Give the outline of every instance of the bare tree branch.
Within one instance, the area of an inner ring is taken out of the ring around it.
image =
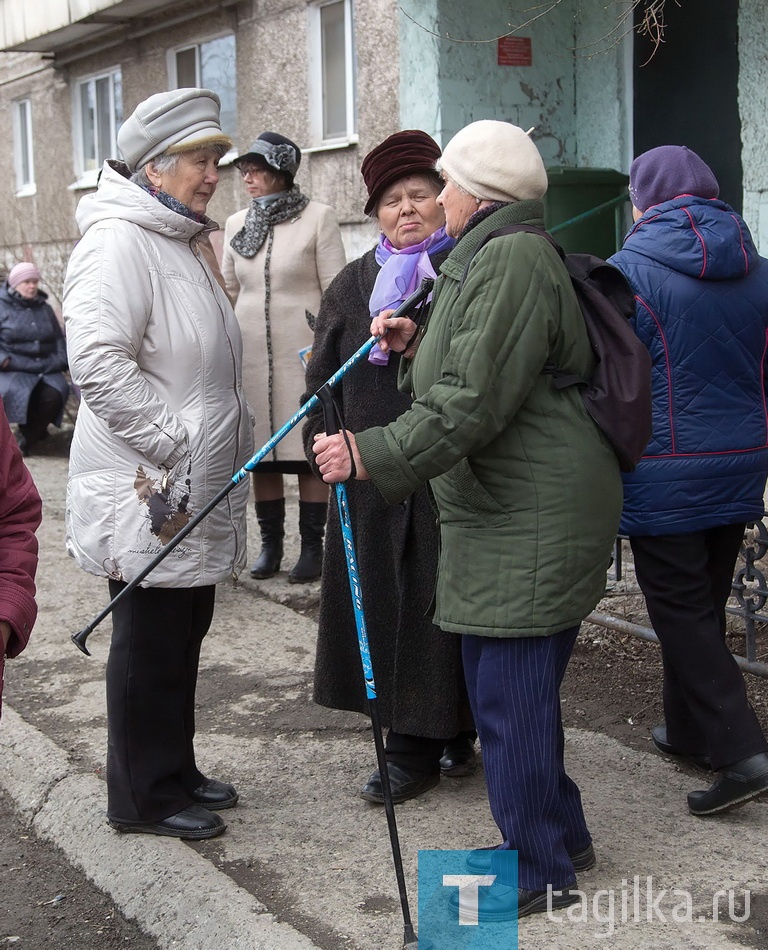
[[[581,55],[593,56],[605,52],[614,47],[630,33],[635,32],[640,36],[647,36],[654,46],[645,64],[650,61],[664,40],[666,25],[664,14],[667,0],[632,0],[628,5],[622,4],[623,9],[618,11],[615,26],[600,37],[582,47],[573,47],[573,51],[585,51]],[[482,44],[495,43],[500,39],[514,35],[544,17],[561,4],[563,0],[548,0],[538,6],[529,8],[526,12],[538,11],[524,22],[505,32],[489,38],[473,39],[452,36],[448,33],[440,33],[430,29],[417,21],[400,5],[400,12],[420,29],[432,36],[455,43]],[[635,15],[638,10],[642,11],[636,26]],[[679,0],[672,0],[676,5],[680,6]]]
[[[562,3],[564,0],[548,0],[548,2],[540,5],[539,8],[535,7],[530,8],[531,10],[540,9],[540,11],[520,25],[514,27],[507,32],[487,39],[469,39],[454,37],[447,33],[438,33],[419,23],[400,6],[400,12],[420,29],[429,34],[442,39],[457,43],[483,44],[494,43],[499,39],[510,36],[529,26],[537,20],[545,16]]]

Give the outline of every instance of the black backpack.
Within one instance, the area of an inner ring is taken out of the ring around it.
[[[578,253],[567,254],[545,230],[528,225],[513,225],[490,232],[476,248],[475,254],[490,240],[498,236],[524,231],[535,234],[549,241],[563,260],[577,296],[597,363],[593,376],[588,379],[561,371],[553,364],[546,364],[543,371],[551,375],[558,389],[576,385],[583,386],[582,397],[588,412],[610,442],[624,472],[633,471],[644,452],[652,432],[651,360],[649,352],[636,335],[628,320],[635,312],[634,293],[621,271],[596,256]],[[461,290],[468,272],[471,259],[467,264],[460,282]]]

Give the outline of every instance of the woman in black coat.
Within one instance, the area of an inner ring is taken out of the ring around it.
[[[399,506],[389,506],[370,482],[349,482],[347,488],[364,600],[367,629],[382,721],[387,728],[386,753],[394,802],[406,801],[437,785],[441,773],[453,776],[471,774],[475,767],[474,732],[463,679],[459,639],[431,624],[431,605],[437,569],[438,527],[426,488]],[[376,218],[382,232],[378,245],[343,269],[325,292],[317,319],[313,349],[306,376],[307,400],[369,337],[371,313],[400,303],[425,274],[434,274],[454,243],[444,235],[442,211],[434,201],[442,186],[433,168],[441,150],[425,132],[405,131],[389,137],[366,156],[361,170],[370,196],[364,211]],[[362,712],[368,711],[338,511],[334,503],[329,509],[322,580],[314,697],[321,706]],[[333,392],[349,430],[387,424],[409,408],[410,399],[397,387],[399,356],[391,353],[388,362],[376,355],[348,372]],[[321,410],[309,413],[303,433],[307,456],[314,469],[313,439],[325,429]],[[375,769],[360,794],[367,801],[383,802],[380,774]]]
[[[69,392],[69,385],[63,373],[68,368],[65,342],[61,326],[47,300],[47,294],[39,290],[40,272],[33,263],[23,262],[13,267],[5,284],[0,289],[0,392],[9,421],[19,424],[17,440],[23,453],[27,456],[37,443],[47,436],[49,423],[59,425]]]

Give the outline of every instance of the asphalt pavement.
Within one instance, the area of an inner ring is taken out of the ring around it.
[[[103,772],[106,747],[104,670],[109,638],[109,620],[95,630],[89,642],[94,657],[82,657],[68,638],[106,604],[106,583],[81,572],[62,546],[66,457],[53,453],[28,460],[44,501],[39,588],[40,616],[28,650],[8,666],[6,703],[0,730],[0,784],[22,819],[39,838],[52,842],[161,947],[201,950],[398,950],[403,944],[403,923],[384,812],[357,797],[374,761],[371,733],[365,717],[318,708],[310,699],[315,626],[307,612],[317,603],[317,585],[290,587],[284,573],[268,581],[220,586],[213,628],[204,645],[200,676],[197,749],[205,773],[236,784],[242,797],[237,808],[221,813],[229,825],[223,837],[195,844],[145,835],[120,835],[106,826]],[[768,947],[768,885],[766,881],[768,803],[758,802],[716,820],[695,819],[685,810],[685,793],[707,781],[659,756],[637,752],[598,732],[568,729],[566,753],[569,770],[580,785],[598,859],[597,867],[578,878],[584,899],[567,914],[535,916],[520,923],[519,947],[535,950],[607,947],[623,950],[717,950]],[[497,842],[481,769],[472,778],[447,780],[420,798],[397,807],[396,813],[411,912],[417,918],[417,865],[419,849],[468,849]],[[487,950],[468,926],[462,948]],[[284,567],[289,568],[298,546],[291,538]],[[290,497],[289,526],[296,521],[296,498]]]

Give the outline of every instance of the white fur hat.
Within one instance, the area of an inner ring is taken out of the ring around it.
[[[495,120],[478,120],[461,129],[447,144],[438,165],[462,188],[479,199],[506,202],[542,198],[548,187],[547,174],[539,151],[528,135],[520,128],[507,122]]]

